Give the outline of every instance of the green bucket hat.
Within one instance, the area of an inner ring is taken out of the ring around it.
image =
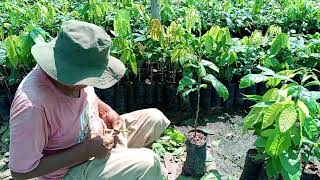
[[[62,30],[57,37],[50,42],[37,44],[32,47],[31,51],[33,56],[42,69],[51,77],[61,83],[68,86],[79,85],[84,85],[93,86],[102,89],[108,88],[112,86],[122,78],[125,72],[125,66],[121,61],[111,56],[110,55],[110,50],[112,43],[111,39],[107,33],[100,27],[90,23],[73,20],[62,23]]]

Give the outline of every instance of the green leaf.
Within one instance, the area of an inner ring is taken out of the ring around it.
[[[171,153],[173,156],[179,156],[183,154],[185,150],[185,148],[181,147],[180,147],[176,149]]]
[[[252,106],[253,107],[260,107],[267,108],[271,106],[271,104],[272,106],[274,102],[270,101],[266,101],[268,102],[260,102]]]
[[[205,36],[205,40],[204,38],[206,53],[209,54],[210,54],[213,49],[214,41],[212,37],[208,35],[209,36]]]
[[[256,101],[261,101],[262,97],[258,95],[244,95],[245,99]]]
[[[266,168],[266,172],[268,177],[273,177],[277,175],[277,173],[274,167],[273,166],[272,159],[270,159],[267,161]]]
[[[282,169],[283,169],[282,165],[281,164],[279,156],[275,156],[277,157],[274,157],[271,159],[273,167],[278,175],[279,174],[280,174]]]
[[[185,88],[187,86],[189,88],[193,88],[191,87],[197,83],[194,79],[193,79],[187,76],[184,76],[179,82],[178,89],[178,93],[182,92]]]
[[[221,97],[225,100],[227,100],[229,96],[229,94],[228,90],[225,85],[224,85],[211,74],[207,74],[203,79],[204,80],[211,83],[212,85],[218,93],[219,97]]]
[[[202,78],[206,76],[206,74],[207,74],[205,69],[202,63],[199,63],[198,66],[198,72],[197,70],[198,76],[200,76]]]
[[[254,144],[256,147],[260,148],[264,148],[266,146],[267,140],[266,138],[258,137]]]
[[[316,81],[318,80],[310,82],[309,82],[304,85],[304,87],[315,86],[320,86],[320,81]]]
[[[274,88],[273,88],[269,90],[263,95],[261,100],[264,101],[273,101],[277,100],[278,96],[279,96],[278,93],[278,89]]]
[[[301,170],[301,164],[299,160],[298,154],[297,154],[291,150],[290,150],[285,153],[281,153],[279,156],[282,166],[286,172],[287,172],[292,175],[294,175],[300,172]]]
[[[315,119],[310,118],[306,118],[306,120],[304,122],[304,129],[308,136],[311,140],[315,139],[317,136],[318,131],[317,126],[314,120]]]
[[[130,14],[127,10],[123,9],[122,9],[115,15],[114,22],[114,29],[116,33],[120,36],[125,38],[131,33],[130,18]]]
[[[130,64],[132,71],[136,76],[138,72],[138,65],[135,54],[131,54],[130,59]]]
[[[298,127],[295,127],[291,128],[291,138],[294,145],[299,146],[300,146],[301,142],[301,140],[300,129]]]
[[[288,172],[283,169],[281,173],[282,176],[284,180],[300,180],[301,176],[301,171],[300,171],[295,174],[289,174]]]
[[[257,74],[249,74],[247,75],[242,78],[241,77],[240,84],[240,88],[246,88],[251,86],[257,83],[262,82],[268,79],[268,77],[263,75]]]
[[[121,54],[120,59],[120,61],[124,64],[126,64],[127,61],[129,61],[131,55],[131,51],[128,49],[127,49]]]
[[[189,89],[182,93],[182,96],[186,97],[188,94],[197,90],[199,89],[197,88],[191,88],[193,89]]]
[[[267,137],[266,138],[270,136],[274,133],[275,130],[273,129],[267,129],[263,131],[259,134],[263,137]]]
[[[262,124],[262,129],[263,129],[273,124],[278,116],[281,110],[281,108],[282,104],[280,103],[276,103],[272,104],[269,108],[268,107],[264,114]]]
[[[11,64],[14,68],[16,68],[20,60],[18,48],[19,40],[18,36],[13,35],[11,36],[10,36],[5,39],[6,47],[7,56]]]
[[[305,117],[309,117],[309,109],[307,107],[302,101],[298,100],[297,103],[298,108],[303,112]]]
[[[270,77],[267,82],[267,84],[266,82],[267,87],[276,87],[279,83],[280,85],[281,80],[277,78],[271,77]]]
[[[184,143],[186,139],[186,137],[180,132],[176,130],[175,130],[171,137],[173,141],[175,141],[177,143]]]
[[[150,30],[149,29],[150,33],[151,39],[155,41],[159,41],[163,34],[161,21],[158,19],[152,19],[149,26]]]
[[[291,144],[291,140],[290,133],[286,132],[287,133],[281,133],[280,131],[276,131],[274,134],[269,137],[267,142],[266,149],[266,153],[271,156],[276,156],[283,152],[283,151],[287,151]]]
[[[314,98],[302,91],[302,93],[300,95],[299,100],[300,100],[307,106],[310,113],[310,114],[314,116],[318,110],[316,109],[318,109],[317,106],[317,102]]]
[[[320,98],[320,91],[310,91],[310,93],[311,97],[315,99],[315,100],[319,100]]]
[[[257,123],[262,121],[263,114],[264,112],[264,108],[253,107],[250,111],[248,115],[244,118],[244,121],[243,130],[247,130],[252,127]]]
[[[35,44],[40,44],[45,42],[44,38],[43,36],[47,34],[44,30],[40,29],[33,29],[29,34]]]
[[[273,41],[271,47],[271,55],[277,55],[281,49],[288,48],[290,46],[289,39],[288,35],[283,33],[280,33],[280,34],[276,36],[276,37]]]
[[[261,70],[262,70],[264,75],[273,75],[276,73],[274,71],[268,68],[258,65],[257,68]]]
[[[279,118],[279,127],[281,132],[283,133],[290,129],[295,123],[297,119],[297,115],[298,115],[294,106],[290,106],[282,111]]]
[[[206,60],[202,60],[201,63],[205,66],[206,66],[215,71],[219,73],[219,69],[215,64],[211,62]]]
[[[237,54],[236,53],[232,51],[229,55],[227,61],[228,64],[231,65],[237,60]]]
[[[197,24],[195,23],[199,23],[201,22],[200,19],[199,15],[196,9],[195,8],[191,8],[187,10],[186,15],[186,29],[188,33],[191,33],[191,29],[195,27],[194,26]]]

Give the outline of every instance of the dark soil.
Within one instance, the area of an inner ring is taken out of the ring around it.
[[[187,137],[192,144],[200,146],[204,145],[206,141],[206,137],[203,133],[199,132],[196,132],[196,133],[193,131],[192,131],[188,133],[187,136]]]

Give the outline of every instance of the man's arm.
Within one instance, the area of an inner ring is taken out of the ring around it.
[[[92,156],[89,152],[88,148],[89,146],[87,141],[86,141],[82,143],[74,146],[70,148],[56,154],[45,156],[41,159],[39,164],[36,168],[29,172],[24,173],[20,173],[12,171],[11,172],[13,178],[17,180],[23,180],[41,176],[55,171],[65,167],[71,167],[75,165],[79,164],[91,158]]]

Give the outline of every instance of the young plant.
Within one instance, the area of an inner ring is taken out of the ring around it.
[[[304,68],[293,70],[286,70],[276,73],[270,69],[259,66],[257,68],[263,71],[259,74],[250,74],[243,77],[240,82],[240,88],[245,88],[260,82],[265,82],[271,89],[266,92],[263,96],[251,95],[246,97],[257,101],[257,103],[251,107],[251,110],[244,120],[243,131],[253,130],[254,134],[258,136],[255,145],[258,150],[259,154],[256,158],[265,160],[266,164],[266,169],[268,177],[277,177],[281,175],[284,179],[289,180],[295,179],[299,180],[303,170],[303,165],[309,163],[309,156],[313,157],[320,158],[317,148],[319,146],[320,114],[320,104],[316,101],[320,99],[320,92],[313,91],[309,91],[306,87],[310,86],[310,84],[319,83],[318,78],[312,70]],[[302,80],[298,82],[291,79],[299,75]],[[281,81],[285,83],[279,87]]]
[[[175,47],[172,53],[172,58],[178,60],[183,70],[183,78],[179,82],[178,93],[182,93],[182,96],[186,96],[193,91],[197,91],[197,105],[195,123],[195,134],[197,131],[198,121],[200,105],[200,88],[207,88],[210,83],[217,91],[219,96],[226,100],[228,99],[229,93],[227,89],[210,71],[214,73],[219,71],[218,67],[213,63],[209,61],[203,59],[204,47],[204,43],[201,41],[208,39],[213,39],[215,35],[214,33],[208,33],[201,37],[201,25],[200,21],[193,10],[193,13],[189,14],[186,18],[186,28],[187,30],[185,35],[186,39],[179,44]],[[199,37],[194,36],[191,31],[195,26],[196,23],[199,23],[197,29],[199,33]],[[211,44],[211,47],[205,47],[206,51],[213,51],[213,44]],[[195,17],[191,16],[194,15]]]

